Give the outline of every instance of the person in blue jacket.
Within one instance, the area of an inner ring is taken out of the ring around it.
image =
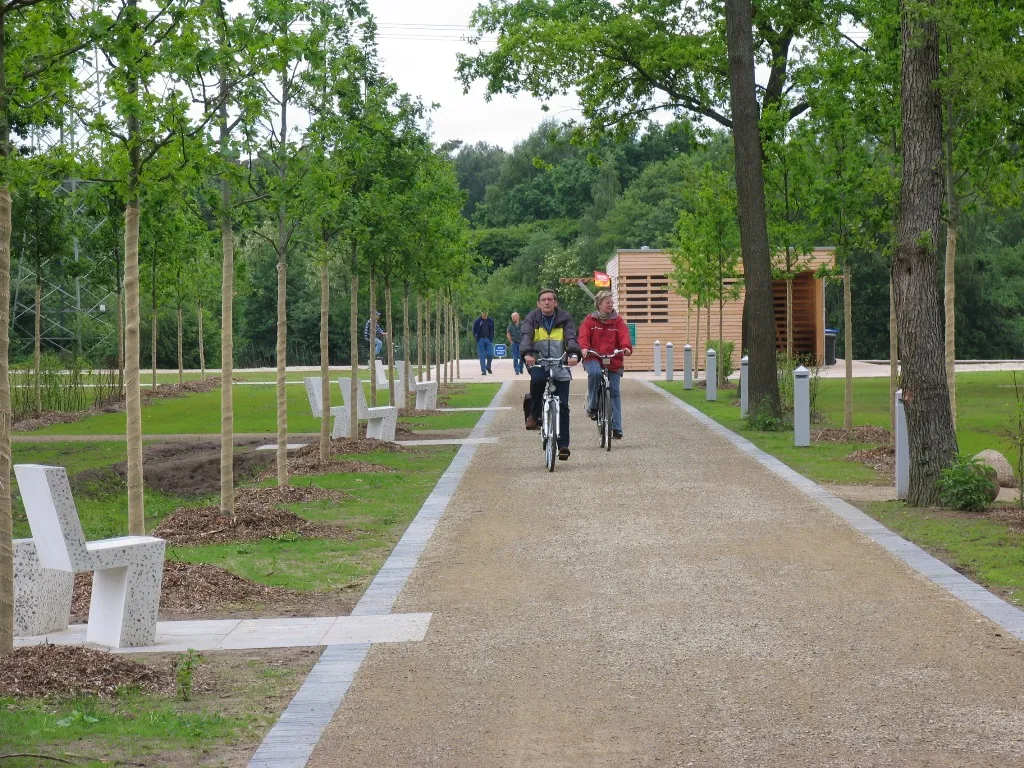
[[[473,335],[476,340],[479,361],[482,375],[491,374],[493,354],[494,332],[494,320],[488,317],[488,310],[483,310],[473,325]]]

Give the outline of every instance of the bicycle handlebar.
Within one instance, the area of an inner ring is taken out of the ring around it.
[[[624,354],[626,350],[624,349],[615,349],[612,353],[608,354],[603,354],[599,353],[592,349],[588,350],[587,357],[591,356],[603,359],[607,359],[609,360],[614,357]]]

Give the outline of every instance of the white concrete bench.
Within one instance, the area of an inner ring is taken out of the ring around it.
[[[358,419],[365,419],[367,423],[367,437],[391,442],[395,441],[397,422],[397,408],[393,406],[385,406],[372,408],[368,407],[361,383],[357,388],[357,396],[356,411]],[[347,399],[350,395],[351,379],[341,377],[338,381],[343,401],[348,406]]]
[[[66,470],[61,467],[25,464],[14,467],[41,568],[70,573],[93,572],[93,585],[86,638],[87,642],[112,647],[134,647],[154,644],[163,571],[165,543],[162,539],[146,536],[129,536],[86,542],[73,499]]]
[[[44,568],[40,565],[33,539],[15,539],[13,543],[14,561],[14,635],[21,637],[45,635],[67,629],[73,596],[74,575],[69,572]]]
[[[399,408],[406,408],[406,392],[401,385],[401,373],[404,362],[400,360],[395,360],[395,402],[391,404]],[[381,360],[375,360],[375,368],[376,388],[379,390],[389,389],[389,384],[387,376],[387,368]]]
[[[437,408],[438,384],[436,381],[423,381],[417,380],[412,385],[412,390],[416,395],[416,410],[434,410]]]
[[[313,416],[318,419],[323,419],[322,404],[323,399],[322,382],[320,377],[304,377],[305,388]],[[343,406],[330,406],[330,416],[333,420],[331,430],[331,438],[335,439],[349,436],[349,424],[347,408]]]

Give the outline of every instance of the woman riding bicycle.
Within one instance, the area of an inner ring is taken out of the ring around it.
[[[610,355],[617,349],[621,349],[624,356],[631,356],[632,350],[628,328],[623,318],[616,313],[611,291],[601,290],[595,296],[596,311],[586,317],[580,327],[578,338],[584,361],[584,367],[588,374],[588,414],[591,419],[596,419],[596,392],[602,373],[600,361],[594,357],[588,358],[590,351],[600,355]],[[620,384],[623,371],[623,361],[618,355],[610,360],[608,373],[612,407],[612,438],[621,439],[623,435],[621,409]]]
[[[569,440],[569,407],[568,402],[571,374],[567,367],[546,368],[534,365],[537,358],[556,359],[568,354],[568,366],[575,366],[580,351],[575,325],[569,313],[557,306],[557,296],[553,289],[542,289],[538,295],[537,309],[533,310],[522,320],[520,351],[530,371],[531,412],[526,421],[526,430],[539,429],[544,391],[548,377],[554,379],[560,404],[560,425],[558,441],[559,459],[564,461],[570,457]]]

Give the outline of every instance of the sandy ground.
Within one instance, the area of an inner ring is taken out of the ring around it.
[[[626,380],[626,438],[609,455],[599,451],[591,423],[582,419],[582,386],[575,382],[573,458],[547,474],[536,434],[523,432],[521,412],[499,412],[491,431],[501,442],[481,447],[399,602],[395,612],[432,611],[433,617],[425,642],[374,646],[310,762],[317,766],[1024,766],[1024,646],[911,570],[671,405],[660,395]],[[518,404],[526,383],[510,391],[505,404]]]

